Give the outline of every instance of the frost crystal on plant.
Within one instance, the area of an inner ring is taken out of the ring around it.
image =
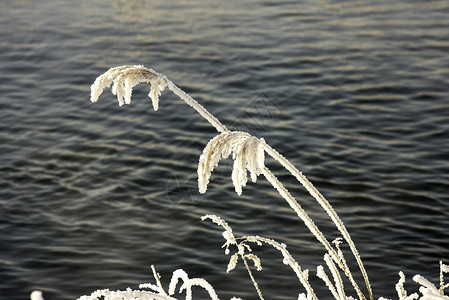
[[[150,69],[140,65],[135,65],[133,66],[124,66],[112,68],[103,74],[97,77],[95,81],[91,86],[91,101],[96,102],[104,89],[108,87],[113,83],[111,90],[114,95],[116,95],[120,106],[126,104],[130,104],[133,87],[140,83],[151,83],[151,88],[148,96],[151,98],[154,109],[158,110],[159,97],[161,93],[168,84],[167,78]]]
[[[147,283],[138,285],[140,289],[148,289],[151,291],[145,290],[135,290],[128,288],[123,291],[111,291],[107,289],[94,291],[91,295],[82,296],[77,300],[98,300],[102,299],[107,300],[174,300],[181,299],[172,297],[176,292],[176,288],[180,280],[183,281],[178,293],[186,292],[185,300],[192,300],[192,288],[195,286],[202,288],[207,291],[211,300],[220,300],[212,286],[203,278],[189,278],[187,273],[181,269],[174,271],[169,286],[169,293],[165,292],[160,281],[160,279],[153,266],[152,267],[153,271],[157,284],[158,285]],[[43,300],[43,298],[30,298],[33,300]]]
[[[221,158],[227,158],[232,152],[234,161],[232,175],[232,180],[238,195],[242,194],[242,187],[246,185],[247,181],[247,171],[249,171],[253,182],[257,181],[257,176],[260,175],[264,167],[264,139],[258,139],[245,132],[225,132],[210,140],[201,155],[198,167],[198,183],[200,193],[206,193],[207,187],[211,174]]]
[[[232,255],[228,264],[228,266],[226,272],[228,273],[233,270],[234,270],[237,264],[238,260],[239,253],[236,253]]]

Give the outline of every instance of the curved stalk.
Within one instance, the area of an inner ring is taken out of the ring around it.
[[[245,258],[242,255],[242,259],[249,275],[256,290],[260,299],[263,300],[264,300],[262,293],[258,286],[258,285],[253,275]]]
[[[318,299],[310,284],[306,275],[301,269],[300,265],[294,259],[286,248],[286,246],[275,241],[270,239],[258,236],[245,236],[241,239],[256,243],[261,242],[265,243],[273,247],[277,250],[281,252],[284,258],[284,264],[288,264],[292,269],[295,273],[300,282],[306,290],[307,294],[314,300],[318,300]]]
[[[293,210],[297,213],[298,217],[302,220],[306,226],[310,231],[323,245],[340,267],[345,273],[351,282],[357,293],[360,299],[366,299],[362,293],[359,287],[355,281],[349,269],[345,267],[335,250],[332,247],[323,234],[318,228],[313,221],[295,199],[269,169],[265,167],[262,172],[266,178],[287,202]]]
[[[353,241],[352,240],[348,231],[343,223],[340,219],[335,211],[330,204],[324,197],[303,174],[292,164],[284,157],[278,152],[267,144],[265,144],[265,148],[266,152],[276,160],[290,172],[306,189],[316,200],[323,208],[327,213],[334,223],[348,244],[353,254],[356,259],[360,269],[365,281],[368,291],[371,300],[373,299],[372,291],[366,270],[365,269],[362,261]]]
[[[178,87],[171,81],[167,79],[167,84],[169,89],[175,94],[183,100],[190,106],[193,108],[202,116],[213,126],[215,127],[218,132],[225,132],[229,130],[214,116],[208,111],[200,104],[186,93]]]
[[[276,160],[290,172],[306,189],[317,201],[327,213],[338,229],[348,244],[358,264],[367,287],[370,299],[373,300],[373,296],[371,287],[366,270],[354,243],[351,238],[349,233],[335,211],[330,204],[325,198],[301,172],[283,156],[269,145],[265,143],[265,151]],[[224,132],[228,131],[226,127],[220,123],[218,119],[211,114],[201,105],[169,80],[167,80],[169,89],[171,90],[193,108],[220,132]]]

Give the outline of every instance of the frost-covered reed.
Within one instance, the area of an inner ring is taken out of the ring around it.
[[[220,133],[208,142],[200,157],[198,167],[198,185],[200,193],[205,193],[212,173],[219,161],[232,155],[233,162],[232,181],[236,192],[239,196],[248,179],[248,171],[252,181],[255,182],[258,176],[263,175],[287,202],[309,230],[323,246],[327,252],[323,258],[328,271],[321,264],[317,268],[317,275],[328,288],[333,298],[342,299],[374,299],[369,279],[361,258],[345,226],[331,205],[304,175],[284,157],[266,143],[264,139],[255,137],[248,133],[237,131],[230,131],[202,106],[166,77],[152,70],[139,65],[112,68],[97,78],[91,88],[91,101],[96,103],[105,88],[112,86],[112,93],[117,96],[119,105],[130,104],[133,87],[140,83],[150,83],[149,96],[156,111],[159,106],[159,97],[165,88],[171,90],[208,121]],[[260,260],[253,252],[248,243],[268,244],[282,253],[283,263],[291,267],[305,291],[298,294],[298,299],[318,299],[309,282],[309,271],[301,269],[300,265],[287,250],[287,246],[276,241],[258,236],[245,236],[237,238],[233,235],[231,227],[222,219],[214,215],[206,215],[202,220],[209,219],[224,229],[223,235],[225,241],[226,254],[230,254],[230,247],[235,246],[237,250],[230,258],[227,271],[232,271],[237,265],[239,259],[243,261],[260,299],[264,299],[247,261],[252,261],[258,271],[263,267]],[[112,292],[108,290],[99,290],[88,296],[81,296],[79,300],[108,299],[174,299],[175,288],[179,280],[183,281],[179,292],[185,292],[185,299],[192,299],[192,286],[198,286],[207,290],[211,299],[219,299],[211,285],[203,279],[189,279],[187,274],[181,270],[174,271],[167,294],[160,283],[159,276],[153,268],[156,284],[140,284],[140,289]],[[272,157],[284,167],[298,180],[325,211],[343,236],[330,243],[299,203],[269,169],[264,164],[266,154]],[[421,296],[416,293],[408,295],[404,288],[405,276],[401,273],[396,289],[400,300],[417,299],[449,299],[443,292],[449,285],[444,283],[444,273],[449,272],[449,266],[440,263],[440,287],[439,289],[418,274],[412,279],[420,285]],[[351,271],[339,246],[343,240],[347,243],[358,264],[365,286],[363,291],[355,280]],[[344,288],[342,274],[348,278],[356,295],[348,295]]]

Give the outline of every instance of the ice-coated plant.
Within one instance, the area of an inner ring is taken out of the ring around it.
[[[172,297],[176,292],[176,288],[180,279],[183,282],[179,290],[179,293],[186,292],[185,300],[192,300],[192,287],[197,286],[206,290],[212,300],[218,300],[218,296],[213,288],[205,279],[199,278],[189,278],[187,273],[181,269],[174,271],[169,286],[168,294],[164,289],[161,283],[159,274],[156,271],[154,266],[152,266],[153,273],[156,283],[156,284],[147,283],[139,285],[139,290],[133,290],[129,288],[124,291],[111,291],[107,289],[98,290],[88,296],[82,296],[77,300],[97,300],[101,299],[110,300],[146,299],[151,300],[176,300],[177,298]]]
[[[326,211],[341,233],[343,237],[349,245],[354,256],[357,261],[365,283],[369,299],[373,299],[370,283],[362,261],[346,228],[330,204],[303,174],[286,159],[263,140],[244,132],[230,131],[223,125],[201,105],[180,89],[166,77],[152,70],[140,65],[124,66],[112,68],[97,78],[91,88],[91,101],[96,102],[104,89],[112,84],[112,93],[117,96],[119,105],[130,104],[131,100],[132,88],[139,83],[150,83],[150,89],[149,96],[152,101],[154,109],[157,111],[160,93],[167,87],[198,112],[215,127],[220,134],[212,139],[205,148],[199,162],[198,169],[198,180],[199,190],[202,194],[206,191],[212,171],[217,166],[220,159],[228,157],[232,152],[234,161],[232,175],[233,184],[238,195],[242,194],[242,187],[246,185],[247,179],[247,171],[249,171],[252,181],[256,181],[257,176],[263,174],[264,176],[287,202],[310,231],[326,249],[332,259],[350,280],[359,298],[363,300],[367,298],[360,289],[342,255],[339,255],[337,248],[333,247],[306,212],[278,179],[264,164],[264,156],[266,152],[292,173]]]
[[[249,171],[252,181],[256,183],[257,176],[261,174],[265,168],[264,163],[264,146],[265,142],[263,138],[260,140],[244,132],[224,132],[210,140],[200,157],[198,168],[198,185],[200,193],[206,193],[207,187],[211,174],[221,158],[227,158],[232,151],[234,162],[232,174],[232,180],[235,187],[235,190],[238,195],[242,195],[242,187],[246,185],[247,179],[247,170]]]
[[[130,104],[133,87],[140,83],[150,83],[149,96],[156,111],[159,106],[159,97],[166,87],[176,94],[210,123],[220,133],[207,143],[200,157],[198,167],[198,185],[200,193],[205,193],[213,171],[220,161],[232,155],[233,160],[232,181],[236,192],[239,196],[248,179],[248,171],[252,181],[255,182],[258,176],[263,175],[287,202],[309,230],[323,246],[327,252],[324,256],[325,267],[318,265],[316,274],[328,288],[332,297],[338,300],[355,299],[365,300],[374,298],[369,279],[361,258],[345,226],[331,205],[304,175],[284,157],[266,143],[264,139],[255,137],[246,132],[230,131],[202,106],[166,77],[141,65],[129,65],[112,68],[98,77],[91,87],[91,101],[96,103],[105,88],[112,85],[111,92],[117,96],[119,105]],[[298,294],[298,299],[318,299],[309,281],[309,271],[301,268],[299,264],[288,251],[286,245],[273,240],[257,236],[235,237],[230,226],[222,219],[214,215],[205,215],[202,220],[209,219],[224,229],[223,233],[225,253],[230,254],[230,247],[236,247],[236,252],[231,255],[227,269],[228,273],[236,267],[239,260],[243,261],[260,299],[264,299],[247,261],[252,261],[257,270],[262,270],[262,265],[258,256],[252,252],[251,243],[259,245],[265,244],[273,247],[282,254],[282,261],[292,269],[305,291]],[[179,293],[185,292],[185,299],[192,300],[192,287],[197,286],[207,290],[211,299],[219,299],[213,288],[206,280],[197,278],[192,279],[182,270],[177,270],[173,273],[168,292],[163,289],[159,275],[152,266],[156,284],[141,284],[138,290],[129,289],[121,291],[98,290],[88,296],[82,296],[78,300],[117,299],[129,300],[146,299],[175,299],[175,291],[179,280],[183,280]],[[343,236],[330,243],[299,203],[269,169],[264,165],[265,155],[271,156],[290,172],[305,188],[325,211]],[[405,276],[401,271],[399,282],[395,285],[399,300],[422,299],[449,299],[449,297],[444,295],[444,291],[449,285],[444,283],[444,274],[449,272],[449,266],[440,262],[440,288],[436,287],[422,276],[416,274],[412,279],[421,286],[419,290],[421,294],[415,293],[408,295],[404,288]],[[364,282],[363,292],[353,275],[339,246],[343,241],[347,243],[356,260]],[[343,284],[342,274],[350,281],[355,294],[348,295]],[[33,291],[32,299],[38,299],[42,295]]]

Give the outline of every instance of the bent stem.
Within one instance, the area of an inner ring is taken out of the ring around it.
[[[256,290],[260,299],[263,300],[264,300],[261,290],[260,290],[258,285],[254,277],[244,256],[242,255],[241,257],[244,263],[245,267],[246,268],[249,275]]]
[[[363,263],[357,250],[354,243],[351,238],[350,235],[345,226],[335,211],[330,204],[325,198],[313,185],[299,170],[277,151],[267,144],[265,144],[265,151],[276,160],[290,172],[306,189],[310,193],[322,207],[327,213],[338,229],[348,244],[353,254],[356,259],[366,284],[370,298],[372,300],[373,298],[371,287],[366,270],[365,269]]]
[[[273,186],[278,192],[287,202],[293,210],[297,213],[298,217],[302,220],[306,226],[314,235],[322,244],[330,254],[333,260],[337,262],[340,267],[345,273],[351,282],[361,300],[365,298],[356,282],[355,281],[350,271],[342,261],[342,260],[325,237],[324,235],[318,228],[313,221],[295,199],[282,184],[266,166],[262,172],[266,178]]]
[[[167,79],[168,88],[173,91],[174,95],[175,94],[183,100],[190,106],[194,109],[202,116],[213,126],[215,127],[218,132],[227,132],[228,130],[219,120],[208,111],[200,104],[190,96],[178,87],[171,81]]]
[[[309,295],[308,299],[312,298],[314,300],[318,300],[318,299],[311,286],[308,280],[308,275],[306,274],[307,270],[302,271],[300,266],[291,255],[287,249],[285,244],[280,244],[274,240],[258,236],[245,236],[241,239],[252,242],[259,243],[263,242],[273,247],[277,250],[281,252],[284,258],[283,260],[284,264],[288,264],[292,269],[295,273],[300,282],[306,290],[308,295]]]

